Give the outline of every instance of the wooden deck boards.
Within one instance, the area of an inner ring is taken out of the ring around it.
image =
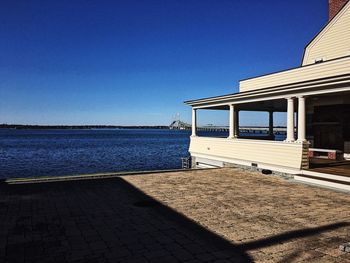
[[[307,169],[310,171],[324,173],[333,174],[343,176],[350,177],[350,161],[335,161],[323,159],[313,158],[310,162],[310,169]]]

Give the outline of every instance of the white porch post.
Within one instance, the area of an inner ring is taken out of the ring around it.
[[[234,111],[235,120],[234,127],[234,138],[238,138],[239,136],[239,112],[236,108]]]
[[[305,102],[305,97],[301,96],[299,97],[298,98],[298,136],[297,140],[298,142],[302,142],[306,141],[306,121]]]
[[[289,142],[293,142],[295,141],[294,134],[294,98],[287,98],[287,136],[286,141]]]
[[[235,109],[234,105],[229,105],[230,109],[229,118],[229,138],[235,138],[235,130],[236,122],[235,118],[236,116]]]
[[[273,112],[271,109],[269,112],[269,135],[272,136],[273,136]]]
[[[192,109],[192,135],[190,136],[195,137],[196,135],[197,122],[196,119],[196,112],[197,110],[193,108]]]

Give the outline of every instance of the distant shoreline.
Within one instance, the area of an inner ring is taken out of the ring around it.
[[[156,126],[132,126],[110,125],[30,125],[8,124],[0,124],[0,129],[69,129],[121,129],[169,129],[169,127],[167,126],[160,126],[162,125]]]
[[[162,125],[148,126],[144,125],[140,126],[134,126],[112,125],[33,125],[11,124],[0,124],[0,129],[69,129],[123,129],[170,129],[169,126]],[[244,129],[245,128],[254,128],[259,129],[263,128],[267,129],[269,127],[265,126],[241,126],[240,128]],[[286,129],[286,127],[284,126],[274,126],[274,129]],[[207,126],[207,128],[210,128],[211,126]]]

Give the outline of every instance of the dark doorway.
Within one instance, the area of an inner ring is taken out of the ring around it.
[[[314,110],[313,124],[314,146],[315,148],[330,149],[334,149],[342,151],[344,150],[344,141],[348,140],[350,136],[349,122],[350,110],[350,104],[341,104],[343,105],[338,105],[316,106]]]
[[[315,148],[330,149],[334,149],[343,151],[344,146],[342,132],[342,126],[337,123],[333,123],[335,124],[318,124],[314,127],[316,127],[315,132]]]
[[[334,149],[344,151],[344,141],[348,140],[350,136],[350,128],[349,124],[350,116],[350,104],[343,104],[339,105],[315,106],[313,122],[314,146],[315,148],[330,149]]]

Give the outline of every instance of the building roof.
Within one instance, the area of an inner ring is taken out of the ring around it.
[[[194,107],[201,107],[217,105],[226,105],[230,103],[243,103],[251,101],[259,101],[266,100],[266,98],[272,99],[277,98],[284,98],[288,96],[295,96],[301,94],[313,94],[325,92],[339,88],[343,91],[345,89],[350,90],[350,56],[318,64],[314,64],[285,71],[267,75],[252,79],[253,83],[252,84],[253,89],[237,93],[233,93],[225,95],[186,101],[185,103]],[[305,78],[301,78],[302,74],[306,76]],[[257,87],[261,84],[261,88]]]
[[[349,32],[348,33],[349,27],[349,19],[350,1],[348,1],[338,12],[334,17],[330,20],[326,24],[314,37],[309,43],[305,46],[301,64],[303,65],[310,64],[310,60],[309,62],[307,61],[309,53],[310,53],[310,49],[317,45],[320,40],[328,33],[331,38],[334,39],[334,32],[332,33],[330,32],[333,27],[334,30],[334,26],[336,26],[339,21],[342,18],[344,18],[342,23],[344,24],[342,26],[343,32],[339,32],[339,28],[336,33],[339,37],[333,44],[339,45],[339,41],[344,41],[343,36],[344,39],[344,33],[346,36]],[[334,48],[331,44],[327,42],[327,47],[331,48],[331,50],[334,50]],[[347,40],[344,44],[346,46],[348,42]],[[314,63],[314,61],[311,62]]]

